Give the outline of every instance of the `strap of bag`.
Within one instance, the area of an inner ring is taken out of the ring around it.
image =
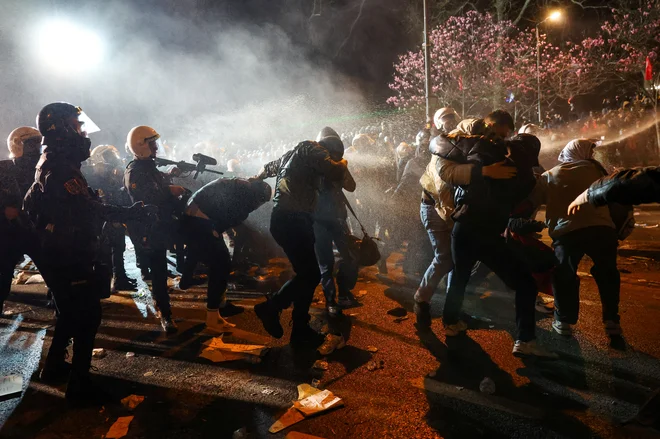
[[[364,227],[355,213],[343,190],[341,192],[344,202],[348,208],[359,224],[363,233],[363,234],[368,236],[366,231]]]

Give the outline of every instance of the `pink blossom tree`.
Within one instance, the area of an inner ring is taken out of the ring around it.
[[[432,31],[430,37],[432,43],[431,60],[432,93],[441,105],[451,105],[464,116],[472,114],[481,114],[494,106],[503,107],[510,106],[512,110],[532,114],[536,104],[537,89],[536,38],[534,31],[518,29],[511,21],[497,21],[490,15],[471,11],[462,16],[451,17],[442,25]],[[569,78],[582,68],[572,51],[564,51],[548,43],[542,34],[540,43],[541,57],[541,79],[544,101],[549,104],[560,95],[556,91],[560,88],[565,96],[572,95]],[[421,51],[401,55],[396,65],[393,80],[389,85],[394,94],[387,102],[401,108],[417,107],[424,103],[424,63]],[[493,99],[494,92],[502,95]],[[586,86],[576,92],[584,93]]]

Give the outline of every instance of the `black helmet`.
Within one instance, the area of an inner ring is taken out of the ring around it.
[[[42,136],[51,138],[56,137],[66,137],[69,130],[68,121],[71,118],[80,116],[82,112],[81,108],[65,102],[56,102],[46,105],[39,113],[36,120],[38,128]]]
[[[81,108],[65,102],[56,102],[46,105],[39,113],[36,120],[38,128],[43,137],[43,144],[47,146],[47,150],[60,150],[72,158],[81,162],[89,158],[91,142],[87,137],[87,133],[98,131],[98,127],[85,114]],[[71,119],[76,119],[85,127],[80,129],[71,125]]]

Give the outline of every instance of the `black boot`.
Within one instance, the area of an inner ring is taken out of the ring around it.
[[[280,322],[280,316],[281,310],[279,310],[272,304],[270,300],[266,300],[268,301],[255,305],[254,310],[256,315],[260,319],[265,330],[273,337],[277,339],[281,338],[283,335],[283,329]]]
[[[119,291],[137,291],[137,284],[135,280],[128,278],[127,274],[121,274],[117,275],[114,275],[112,279],[111,290],[112,293],[115,294]]]
[[[418,330],[429,330],[431,327],[431,323],[430,304],[425,302],[419,302],[415,301],[414,308],[414,312],[416,316],[416,325]]]
[[[71,370],[71,365],[63,359],[51,360],[48,357],[44,366],[40,373],[39,378],[42,383],[52,385],[62,384],[68,380]]]
[[[112,402],[116,402],[114,398],[106,391],[94,383],[90,376],[89,372],[84,373],[72,371],[68,383],[65,395],[66,400],[72,405],[76,407],[93,406],[100,406]]]
[[[309,326],[308,323],[302,323],[298,324],[294,323],[290,340],[290,345],[295,348],[308,349],[315,349],[323,343],[324,337]]]

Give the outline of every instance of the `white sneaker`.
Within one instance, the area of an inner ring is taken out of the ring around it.
[[[555,359],[559,358],[558,354],[547,350],[537,344],[535,339],[528,342],[517,340],[514,345],[513,351],[513,355],[517,357],[530,357],[532,356],[550,359]]]
[[[552,300],[546,301],[543,297],[539,296],[537,296],[535,307],[536,311],[541,313],[548,314],[552,314],[554,311],[554,300]]]
[[[614,322],[614,321],[609,320],[604,322],[605,327],[605,331],[608,336],[617,336],[622,335],[622,329],[619,323]]]
[[[556,320],[554,320],[552,324],[552,328],[559,334],[563,336],[571,336],[573,333],[573,329],[571,324],[566,323]]]
[[[445,336],[452,337],[457,336],[461,333],[466,331],[468,327],[466,323],[464,321],[460,320],[455,324],[447,325],[444,328],[445,332]]]

